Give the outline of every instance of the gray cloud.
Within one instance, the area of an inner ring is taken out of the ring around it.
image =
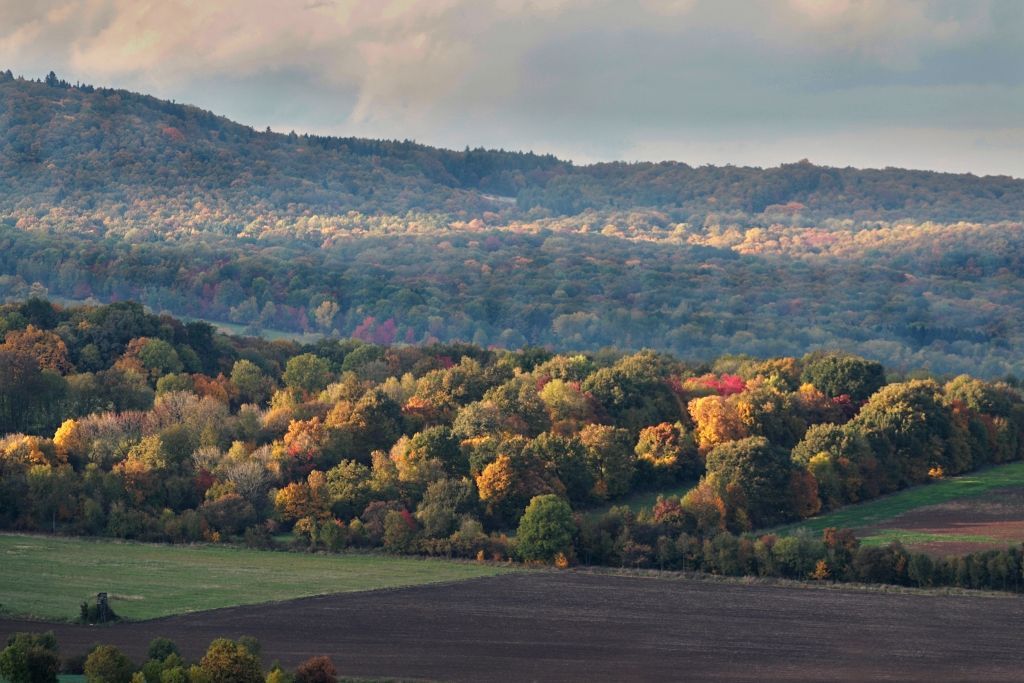
[[[675,158],[692,163],[747,163],[766,165],[803,158],[839,165],[900,165],[1024,176],[1021,148],[1024,123],[1024,4],[1011,0],[497,0],[379,0],[228,0],[200,3],[184,0],[0,0],[0,65],[35,76],[54,68],[65,78],[138,89],[209,108],[258,127],[415,139],[449,146],[480,145],[549,151],[581,161],[616,158]]]

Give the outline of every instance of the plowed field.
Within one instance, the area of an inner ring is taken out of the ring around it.
[[[1024,601],[1017,597],[951,596],[887,593],[853,589],[835,590],[661,578],[631,577],[582,572],[525,572],[462,582],[301,599],[287,602],[223,609],[110,627],[87,627],[53,624],[64,654],[72,654],[95,642],[114,643],[139,659],[151,638],[164,635],[177,641],[188,658],[198,658],[212,638],[252,635],[261,640],[266,663],[277,658],[288,667],[316,654],[330,654],[344,675],[418,678],[463,681],[585,680],[848,681],[885,680],[960,681],[1020,681],[1024,670],[1024,652],[1019,643],[1020,624],[1024,623]],[[0,619],[0,638],[15,630],[41,630],[50,624]]]

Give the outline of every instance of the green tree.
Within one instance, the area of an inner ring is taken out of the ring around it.
[[[728,507],[741,507],[749,517],[750,523],[757,527],[783,521],[789,516],[790,502],[787,496],[791,470],[791,466],[788,452],[771,444],[763,437],[749,437],[745,439],[719,444],[708,453],[706,464],[708,475]]]
[[[180,652],[175,642],[165,637],[157,637],[150,642],[147,652],[148,658],[162,661],[172,654],[180,655]]]
[[[56,683],[60,665],[56,639],[52,631],[43,634],[25,633],[15,633],[7,640],[7,646],[0,654],[0,677],[11,683]]]
[[[286,386],[291,389],[301,391],[308,395],[323,390],[331,380],[330,362],[312,353],[304,353],[289,359],[286,365],[283,377]]]
[[[475,499],[472,488],[468,480],[441,479],[429,484],[415,514],[416,519],[423,527],[424,532],[428,537],[439,538],[447,537],[455,531],[458,521],[458,514],[465,511]]]
[[[970,452],[966,440],[952,438],[957,427],[952,420],[949,408],[941,403],[939,386],[929,379],[887,385],[871,397],[851,423],[864,433],[873,452],[879,460],[883,490],[891,490],[927,480],[931,468],[942,467],[948,475],[963,471],[969,466]]]
[[[183,372],[184,367],[177,352],[172,345],[161,339],[148,339],[141,347],[138,352],[139,361],[149,373],[153,380],[167,374]]]
[[[632,484],[636,468],[636,457],[631,436],[628,430],[605,425],[589,424],[582,429],[578,437],[586,450],[590,466],[597,476],[595,494],[601,498],[617,497],[628,492]]]
[[[804,370],[801,378],[803,382],[812,384],[818,389],[830,397],[849,395],[851,400],[859,402],[867,399],[885,384],[884,369],[880,363],[850,355],[832,354],[812,354],[804,359]]]
[[[231,381],[239,391],[241,400],[245,402],[261,404],[267,400],[271,386],[271,382],[257,365],[248,359],[240,359],[234,363],[231,373]]]
[[[552,561],[560,554],[568,557],[572,552],[575,528],[571,506],[562,498],[551,493],[532,498],[519,523],[517,534],[518,549],[521,556],[526,560]]]

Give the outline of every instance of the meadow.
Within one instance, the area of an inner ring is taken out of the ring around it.
[[[361,591],[451,581],[499,574],[510,570],[485,564],[370,554],[323,555],[265,551],[209,545],[180,546],[6,534],[0,536],[0,610],[4,614],[54,620],[75,620],[81,602],[94,600],[97,592],[108,592],[113,609],[124,619],[141,620],[188,612],[342,592]]]
[[[988,545],[1001,549],[1013,541],[1022,542],[1024,538],[1010,537],[1019,534],[1018,526],[1024,521],[1024,511],[1013,495],[1018,489],[1024,489],[1024,463],[1019,462],[990,468],[962,476],[939,480],[863,503],[848,506],[799,523],[780,527],[777,532],[788,534],[804,529],[816,534],[829,527],[853,529],[862,532],[857,535],[866,545],[883,545],[897,540],[908,547],[935,546],[952,550],[954,545]],[[1001,515],[994,515],[990,510],[985,521],[994,533],[985,533],[986,525],[976,520],[979,506],[989,500],[999,502]],[[1012,535],[1007,536],[1008,524],[1014,528]]]

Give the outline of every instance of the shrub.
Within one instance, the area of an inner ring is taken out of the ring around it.
[[[317,656],[309,659],[299,665],[296,671],[294,679],[295,683],[337,683],[337,671],[331,659],[325,656]]]
[[[87,683],[131,683],[135,668],[130,660],[116,646],[102,645],[93,650],[87,658],[84,668]]]
[[[52,631],[43,634],[23,633],[16,633],[9,638],[7,647],[0,654],[0,677],[11,683],[56,683],[60,666],[56,640]]]

